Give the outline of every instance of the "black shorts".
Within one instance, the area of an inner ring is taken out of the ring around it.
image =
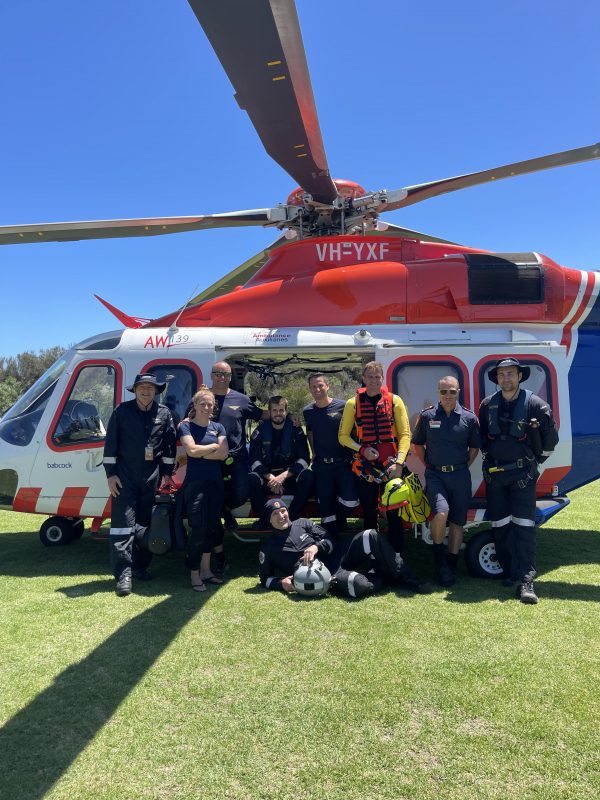
[[[431,508],[432,514],[441,513],[448,513],[448,522],[461,526],[465,524],[472,494],[470,469],[466,468],[446,473],[428,468],[425,473],[426,483],[425,492]]]

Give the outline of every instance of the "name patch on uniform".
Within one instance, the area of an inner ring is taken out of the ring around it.
[[[440,428],[441,426],[441,420],[437,420],[433,419],[429,421],[429,427],[435,429]]]

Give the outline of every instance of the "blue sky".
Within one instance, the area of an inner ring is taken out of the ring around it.
[[[105,0],[101,2],[22,0],[0,8],[0,94],[2,98],[0,224],[206,213],[269,206],[284,201],[295,184],[267,157],[247,117],[234,102],[232,89],[186,0]],[[594,143],[600,139],[600,7],[586,0],[566,3],[544,0],[377,2],[298,0],[297,4],[331,174],[358,181],[368,189],[393,189]],[[257,228],[147,238],[0,247],[0,356],[71,343],[119,325],[93,297],[95,292],[132,315],[154,317],[181,306],[197,287],[204,288],[273,240],[273,233]],[[472,245],[499,251],[537,250],[568,266],[600,269],[600,161],[452,193],[385,216],[389,221]]]

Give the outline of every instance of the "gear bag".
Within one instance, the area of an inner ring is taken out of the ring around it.
[[[431,511],[429,503],[418,475],[414,473],[410,473],[404,477],[404,481],[408,488],[408,503],[400,508],[398,512],[403,521],[413,524],[425,522],[429,518]]]

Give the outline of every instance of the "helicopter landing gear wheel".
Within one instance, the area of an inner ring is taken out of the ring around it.
[[[466,564],[469,571],[473,577],[498,579],[503,577],[503,570],[497,558],[493,538],[493,534],[491,530],[485,530],[473,536],[467,544],[464,555]]]
[[[40,528],[39,534],[42,544],[47,547],[54,547],[63,546],[69,544],[73,537],[73,528],[72,521],[64,517],[54,516],[46,520]]]

